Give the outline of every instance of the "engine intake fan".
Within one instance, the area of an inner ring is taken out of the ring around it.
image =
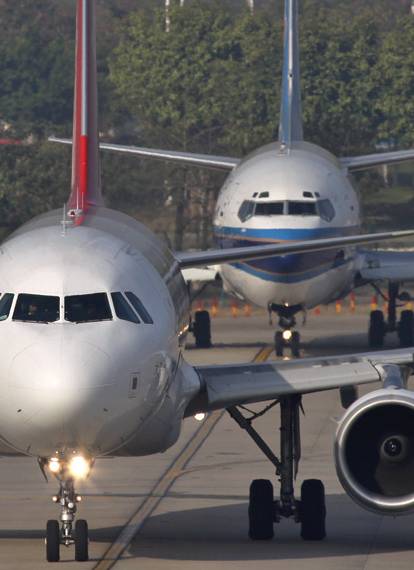
[[[414,393],[404,389],[393,388],[375,391],[361,398],[348,409],[337,430],[335,446],[335,458],[337,473],[342,485],[347,493],[360,505],[376,513],[393,515],[406,514],[414,511]]]

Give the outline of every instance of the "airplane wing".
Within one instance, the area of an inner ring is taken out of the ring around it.
[[[381,366],[392,364],[414,368],[414,347],[410,348],[331,357],[308,358],[289,361],[203,366],[194,367],[201,384],[201,391],[190,403],[186,411],[186,417],[199,412],[207,412],[232,406],[265,401],[292,394],[303,394],[381,381],[383,377]]]
[[[193,267],[203,267],[211,265],[241,261],[246,261],[274,256],[303,253],[313,251],[326,250],[367,243],[413,236],[414,230],[406,230],[402,231],[388,232],[312,240],[270,244],[254,246],[212,250],[193,252],[175,252],[175,257],[179,264],[181,269],[187,269]]]
[[[363,281],[379,281],[383,280],[403,282],[414,281],[414,251],[386,251],[374,250],[370,251],[361,252],[362,260],[361,267],[359,271],[361,277]]]
[[[407,150],[387,152],[383,153],[377,153],[352,157],[343,157],[339,159],[340,163],[351,172],[376,167],[382,165],[386,165],[399,163],[411,160],[414,160],[414,149]]]
[[[231,157],[173,151],[132,146],[121,145],[106,143],[99,143],[100,150],[107,150],[120,153],[134,155],[143,158],[149,158],[180,163],[184,165],[190,165],[215,169],[229,171],[239,164],[240,159]],[[64,144],[71,145],[72,141],[69,139],[53,137],[49,137],[48,141]]]
[[[199,282],[207,282],[214,281],[218,278],[219,274],[219,266],[209,266],[205,267],[193,267],[186,269],[182,269],[182,274],[184,279],[187,283],[192,281]]]

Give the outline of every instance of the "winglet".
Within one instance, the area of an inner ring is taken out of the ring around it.
[[[303,140],[302,114],[300,80],[299,41],[298,34],[298,0],[285,0],[284,41],[284,53],[282,87],[282,92],[279,129],[279,140],[283,145],[288,146],[294,141],[299,141]]]
[[[72,182],[71,193],[68,203],[68,209],[80,214],[85,213],[89,206],[103,205],[101,190],[97,120],[97,84],[96,61],[96,0],[77,0],[76,31],[76,52],[75,75],[74,104],[72,166]]]

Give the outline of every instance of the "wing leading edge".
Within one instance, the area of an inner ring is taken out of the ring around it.
[[[240,159],[231,157],[173,151],[132,146],[121,145],[106,143],[100,143],[99,148],[102,150],[106,150],[125,154],[134,155],[143,158],[149,158],[179,163],[185,165],[202,167],[221,170],[230,171],[240,163]],[[53,137],[49,137],[48,141],[64,144],[71,145],[72,141],[69,139]]]
[[[388,165],[400,163],[407,161],[414,160],[414,149],[408,149],[410,150],[395,151],[383,153],[377,153],[352,157],[343,157],[339,159],[341,164],[350,171],[357,171],[384,165]]]
[[[342,247],[375,242],[392,239],[396,239],[413,236],[414,230],[406,230],[402,231],[389,232],[332,238],[272,244],[234,248],[191,252],[176,252],[175,256],[179,264],[181,269],[187,269],[193,267],[203,267],[211,265],[227,263],[233,263],[239,261],[245,261],[281,255],[295,254],[316,251],[334,249]]]
[[[414,364],[414,347],[410,348],[333,357],[309,358],[286,362],[276,361],[272,362],[194,367],[201,384],[201,391],[189,405],[186,412],[187,416],[200,412],[207,412],[232,406],[265,401],[292,394],[303,394],[350,386],[377,382],[382,380],[381,366],[393,364],[412,368]]]

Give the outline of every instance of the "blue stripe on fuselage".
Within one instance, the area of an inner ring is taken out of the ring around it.
[[[247,263],[234,263],[232,266],[264,280],[282,283],[295,283],[315,277],[351,261],[349,255],[344,259],[343,250],[339,248],[334,250],[280,256],[251,261]],[[254,245],[284,241],[311,240],[326,237],[349,235],[356,233],[359,227],[335,228],[287,229],[249,229],[229,227],[215,227],[215,240],[221,248],[229,248]]]

